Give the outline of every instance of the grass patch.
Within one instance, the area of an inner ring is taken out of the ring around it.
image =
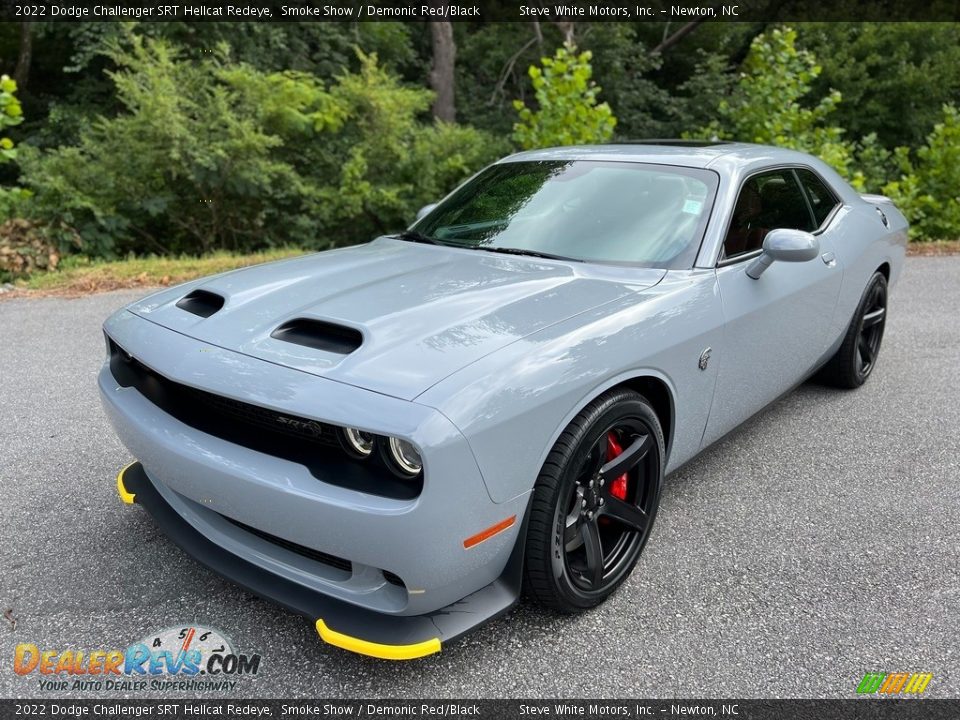
[[[201,277],[248,266],[303,255],[305,251],[298,248],[280,248],[249,254],[239,254],[221,251],[200,257],[188,256],[170,257],[146,256],[114,261],[99,261],[80,256],[69,256],[63,259],[56,271],[39,273],[14,282],[15,290],[10,295],[25,293],[34,294],[80,295],[126,288],[163,286],[172,285]]]

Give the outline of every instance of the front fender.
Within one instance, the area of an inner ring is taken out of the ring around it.
[[[716,353],[722,346],[722,316],[714,271],[671,271],[660,284],[540,331],[466,367],[417,397],[417,402],[438,409],[458,427],[471,446],[492,500],[501,503],[529,491],[558,436],[580,410],[605,390],[637,377],[650,376],[664,381],[674,401],[674,432],[668,472],[698,452],[716,381],[714,365],[701,372],[697,360],[708,346]]]

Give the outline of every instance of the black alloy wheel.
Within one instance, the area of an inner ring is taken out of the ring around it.
[[[886,319],[887,290],[886,282],[876,282],[871,285],[866,300],[863,314],[860,320],[856,354],[857,364],[857,373],[865,380],[872,370],[880,348]]]
[[[656,492],[652,481],[659,475],[656,452],[650,452],[654,444],[651,430],[638,418],[626,418],[604,431],[584,459],[576,482],[569,488],[564,519],[564,551],[562,560],[575,585],[586,592],[600,591],[633,564],[639,546],[643,544],[651,526],[653,510],[652,505]]]
[[[597,399],[575,418],[561,436],[546,463],[535,488],[527,546],[527,590],[545,604],[567,613],[600,604],[628,577],[650,535],[658,507],[663,474],[664,440],[657,414],[643,397],[629,390],[616,390]]]
[[[853,389],[861,386],[873,371],[876,365],[886,325],[888,288],[886,277],[880,272],[876,272],[871,278],[849,325],[841,346],[820,373],[820,378],[830,384],[843,388]]]

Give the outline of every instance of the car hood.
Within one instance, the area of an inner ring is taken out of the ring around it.
[[[464,366],[543,328],[659,282],[664,270],[604,266],[495,254],[487,252],[416,244],[391,238],[381,238],[368,244],[240,270],[165,290],[127,308],[139,316],[203,342],[341,382],[409,400]],[[200,289],[224,298],[223,307],[204,318],[177,305],[184,296]],[[277,335],[276,328],[295,320],[307,320],[305,336]],[[315,331],[321,338],[312,347],[298,343]],[[308,322],[317,320],[349,330],[346,344],[337,328]],[[322,335],[333,333],[331,345]]]

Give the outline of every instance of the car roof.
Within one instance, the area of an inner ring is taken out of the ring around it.
[[[657,140],[547,148],[522,152],[504,158],[501,162],[560,160],[605,160],[627,162],[643,162],[705,168],[709,167],[720,158],[737,165],[751,165],[759,161],[791,163],[810,161],[810,156],[799,152],[770,146],[747,143],[718,141]]]

